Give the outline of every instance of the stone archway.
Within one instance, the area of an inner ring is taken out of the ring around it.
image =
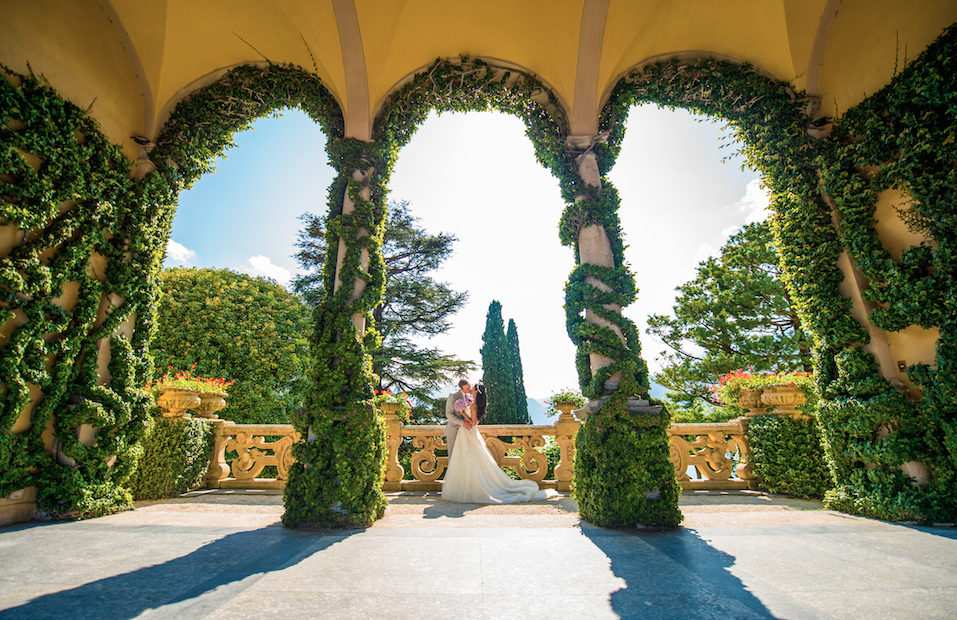
[[[315,76],[293,67],[270,65],[264,67],[240,66],[180,103],[155,143],[139,136],[140,159],[134,164],[102,134],[85,112],[63,99],[39,78],[6,73],[0,81],[0,96],[11,129],[3,135],[7,157],[2,169],[4,240],[11,249],[0,259],[0,285],[6,293],[0,318],[4,343],[0,377],[4,426],[0,463],[4,472],[0,495],[36,496],[37,507],[55,517],[89,517],[129,508],[132,500],[124,485],[135,465],[150,402],[141,389],[153,372],[148,350],[154,320],[157,282],[178,191],[194,182],[226,146],[232,133],[280,107],[301,106],[333,140],[342,135],[342,113],[333,97]]]
[[[940,275],[949,271],[950,216],[942,206],[954,192],[946,170],[953,170],[952,138],[927,132],[921,140],[917,128],[924,121],[952,127],[952,115],[936,84],[953,82],[947,64],[952,61],[955,31],[952,27],[881,91],[835,120],[818,114],[818,100],[764,76],[751,66],[710,59],[673,59],[631,69],[619,80],[603,111],[602,125],[612,144],[620,143],[628,107],[638,102],[680,107],[731,121],[745,146],[744,153],[774,195],[772,221],[785,282],[814,341],[816,381],[820,395],[819,417],[836,486],[825,499],[834,508],[881,518],[903,519],[954,518],[953,451],[952,402],[952,317]],[[889,189],[906,202],[896,215],[885,205],[881,219],[898,219],[898,230],[911,218],[911,247],[897,247],[898,259],[886,246],[874,214]],[[909,346],[910,363],[894,358],[888,332],[918,326],[929,331],[912,338],[925,346]],[[936,335],[936,354],[927,338]],[[923,394],[911,386],[923,385]]]
[[[465,57],[437,62],[394,91],[373,123],[373,141],[343,140],[338,178],[331,190],[330,205],[343,205],[330,213],[326,228],[338,234],[339,249],[326,264],[326,302],[316,315],[317,366],[314,379],[318,388],[305,419],[296,422],[305,439],[297,448],[296,458],[303,464],[292,469],[286,488],[286,523],[363,524],[378,517],[385,505],[373,473],[382,469],[384,434],[371,406],[372,391],[365,344],[377,338],[367,318],[380,299],[384,275],[380,249],[384,212],[383,196],[396,155],[430,111],[499,110],[522,118],[539,161],[560,179],[562,194],[568,205],[562,219],[562,242],[575,248],[577,265],[566,292],[568,327],[577,346],[580,381],[604,419],[611,409],[630,419],[636,415],[653,422],[643,424],[665,439],[666,415],[639,398],[648,394],[647,371],[634,325],[620,311],[635,298],[634,281],[623,261],[623,244],[615,211],[618,201],[613,190],[603,191],[600,164],[613,159],[601,136],[569,136],[566,113],[555,96],[533,76]],[[645,522],[677,524],[677,491],[665,441],[619,458],[633,457],[650,465],[634,480],[622,479],[623,487],[641,486],[643,500],[663,506],[660,519],[644,518]],[[345,450],[368,460],[349,463],[335,457]],[[637,512],[623,515],[627,523],[643,520]],[[601,520],[603,500],[598,500],[594,519]],[[579,495],[588,496],[587,487],[579,476]],[[310,491],[320,489],[317,501],[309,498]]]

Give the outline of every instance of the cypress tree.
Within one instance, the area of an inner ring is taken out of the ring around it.
[[[506,336],[513,377],[516,409],[516,418],[515,423],[522,424],[532,424],[528,410],[527,396],[524,384],[524,380],[517,327],[514,320],[510,318]]]
[[[515,391],[511,364],[502,315],[500,302],[493,300],[489,306],[481,351],[483,370],[483,381],[488,393],[488,402],[487,415],[484,422],[488,424],[507,424],[514,423],[516,416]]]

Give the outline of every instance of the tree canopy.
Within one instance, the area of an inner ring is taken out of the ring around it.
[[[769,223],[748,224],[723,246],[719,257],[706,259],[699,264],[695,278],[677,288],[678,294],[673,309],[674,316],[651,315],[647,332],[669,348],[661,353],[665,360],[662,371],[654,376],[655,381],[669,390],[669,397],[688,406],[697,400],[713,405],[717,404],[710,389],[722,374],[735,369],[751,367],[758,371],[811,371],[812,364],[809,341],[781,279]]]
[[[475,370],[474,362],[460,359],[424,345],[419,340],[423,335],[427,338],[449,331],[451,318],[467,301],[468,293],[453,291],[448,284],[437,281],[429,274],[439,268],[451,254],[456,237],[448,233],[430,234],[418,225],[418,219],[412,215],[408,201],[389,202],[382,250],[386,266],[386,288],[381,303],[372,313],[382,339],[382,345],[370,351],[373,361],[373,370],[379,377],[379,389],[407,393],[417,402],[412,414],[425,415],[434,401],[429,397],[436,390]],[[294,280],[293,287],[313,308],[321,302],[324,294],[322,269],[326,262],[328,246],[323,218],[307,212],[300,218],[305,224],[298,237],[296,259],[307,272]]]
[[[516,419],[515,386],[508,346],[502,315],[502,303],[492,300],[487,313],[485,330],[482,337],[483,343],[481,350],[484,383],[488,393],[488,404],[485,424],[511,424]]]
[[[514,387],[516,410],[516,423],[525,424],[532,424],[528,409],[527,395],[525,390],[523,369],[517,327],[514,319],[509,319],[506,335],[508,349]]]
[[[160,272],[161,298],[158,305],[158,328],[150,348],[160,373],[171,367],[175,371],[191,369],[195,375],[236,380],[229,391],[228,408],[219,415],[239,423],[288,423],[291,415],[303,406],[308,355],[309,312],[303,302],[275,282],[222,269],[172,268]]]

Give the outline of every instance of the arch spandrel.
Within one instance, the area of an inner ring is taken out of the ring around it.
[[[139,133],[143,124],[143,106],[139,85],[124,48],[106,14],[97,0],[80,0],[65,3],[52,0],[39,0],[35,2],[0,2],[0,62],[16,73],[27,75],[32,72],[41,77],[66,99],[84,109],[89,108],[88,114],[99,123],[101,130],[119,144],[132,132]],[[136,160],[135,144],[124,145],[124,154],[132,160]]]
[[[798,90],[807,90],[807,86],[810,62],[820,62],[820,58],[815,55],[814,45],[819,32],[823,29],[825,37],[830,24],[826,16],[840,4],[840,0],[802,0],[800,1],[785,1],[784,6],[788,43],[792,60],[794,78],[791,81]]]
[[[794,63],[789,45],[787,18],[781,2],[736,3],[730,6],[725,3],[704,3],[688,1],[649,3],[638,10],[625,0],[610,3],[606,25],[599,74],[599,97],[612,89],[619,76],[650,58],[679,53],[685,50],[700,50],[699,55],[732,58],[751,63],[777,79],[789,81],[794,78]]]
[[[371,109],[379,109],[386,98],[420,68],[428,66],[438,58],[454,58],[461,55],[503,60],[494,64],[528,68],[525,72],[533,74],[550,87],[560,99],[570,103],[573,99],[576,74],[582,0],[543,3],[539,2],[515,3],[502,0],[484,3],[480,7],[473,4],[412,2],[388,11],[372,0],[360,0],[355,3],[362,32],[369,84]]]
[[[839,116],[885,86],[899,72],[940,36],[942,28],[957,20],[957,3],[950,0],[878,0],[842,0],[828,37],[821,64],[818,93],[821,97],[822,115]]]
[[[307,11],[302,2],[287,6],[282,2],[244,2],[231,4],[229,11],[224,11],[221,5],[209,3],[173,2],[168,9],[161,79],[156,91],[158,106],[164,106],[186,85],[218,69],[243,64],[255,64],[266,60],[278,64],[292,64],[317,74],[327,87],[346,105],[345,77],[337,27],[331,3],[315,3]],[[241,9],[243,4],[248,5],[247,10]]]

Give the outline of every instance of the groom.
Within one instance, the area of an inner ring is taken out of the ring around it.
[[[458,382],[459,389],[448,396],[446,407],[446,416],[448,420],[445,429],[445,433],[449,460],[451,457],[457,433],[460,427],[464,426],[467,430],[474,426],[462,416],[459,412],[455,411],[454,403],[458,400],[465,399],[467,394],[473,393],[473,389],[467,380],[463,379]]]

